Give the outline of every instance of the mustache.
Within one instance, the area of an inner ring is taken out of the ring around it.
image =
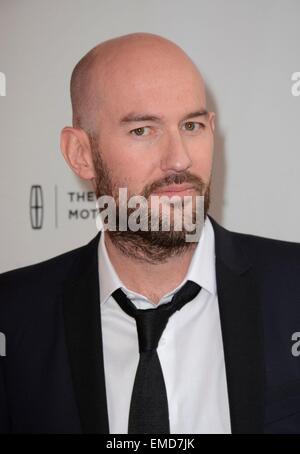
[[[158,181],[152,183],[146,186],[143,191],[141,195],[148,199],[152,192],[153,192],[167,186],[186,183],[192,185],[196,191],[198,191],[201,195],[205,191],[206,185],[202,178],[191,174],[188,172],[183,172],[179,174],[172,174]]]

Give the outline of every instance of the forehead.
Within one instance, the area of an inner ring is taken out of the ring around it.
[[[184,112],[189,111],[194,111],[205,106],[205,91],[202,79],[196,68],[191,64],[176,62],[172,64],[155,64],[147,61],[145,62],[122,66],[116,68],[108,69],[96,78],[95,83],[97,92],[100,94],[99,101],[99,114],[109,116],[115,119],[124,115],[128,112],[148,111],[154,114],[168,117],[172,115],[180,115]]]

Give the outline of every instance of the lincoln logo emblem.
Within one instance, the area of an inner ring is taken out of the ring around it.
[[[42,187],[39,185],[33,185],[31,186],[30,197],[30,215],[31,225],[32,229],[40,229],[42,228],[43,220],[43,196]]]

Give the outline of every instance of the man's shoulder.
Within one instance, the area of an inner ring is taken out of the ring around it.
[[[266,265],[278,264],[281,265],[286,264],[300,266],[300,243],[279,239],[257,235],[246,232],[239,232],[232,229],[228,229],[220,225],[213,219],[211,219],[213,224],[216,240],[220,243],[226,243],[238,248],[242,255],[243,254],[253,263],[260,263]]]
[[[54,323],[59,322],[64,298],[64,293],[68,286],[77,282],[81,272],[90,265],[95,266],[92,260],[96,252],[97,236],[84,246],[82,246],[38,263],[8,271],[0,275],[0,330],[12,339],[17,339],[26,332],[29,340],[33,336],[42,337],[41,330],[43,330],[46,340],[51,338],[50,332]]]
[[[296,242],[277,239],[245,233],[235,232],[231,234],[237,239],[253,268],[263,283],[270,283],[273,287],[282,286],[299,291],[300,285],[298,278],[300,274],[300,244]]]
[[[63,282],[68,276],[73,266],[96,239],[96,236],[88,243],[82,246],[73,249],[43,261],[33,264],[7,271],[0,274],[0,292],[16,290],[20,288],[28,290],[31,287],[38,288],[36,287],[47,286],[46,288],[50,289],[57,284]]]
[[[295,242],[291,241],[261,236],[256,235],[247,233],[235,232],[230,232],[237,237],[240,242],[246,245],[248,250],[252,256],[259,257],[272,258],[276,257],[290,260],[297,259],[299,262],[300,256],[300,243]]]

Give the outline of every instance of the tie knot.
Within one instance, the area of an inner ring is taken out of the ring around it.
[[[176,311],[181,309],[184,305],[196,297],[201,288],[199,285],[191,281],[187,281],[176,294],[175,293],[171,301],[156,308],[150,309],[137,309],[131,301],[120,288],[114,291],[112,295],[120,306],[129,316],[133,317],[136,321],[139,344],[139,349],[140,353],[156,350],[158,343],[171,315]]]

